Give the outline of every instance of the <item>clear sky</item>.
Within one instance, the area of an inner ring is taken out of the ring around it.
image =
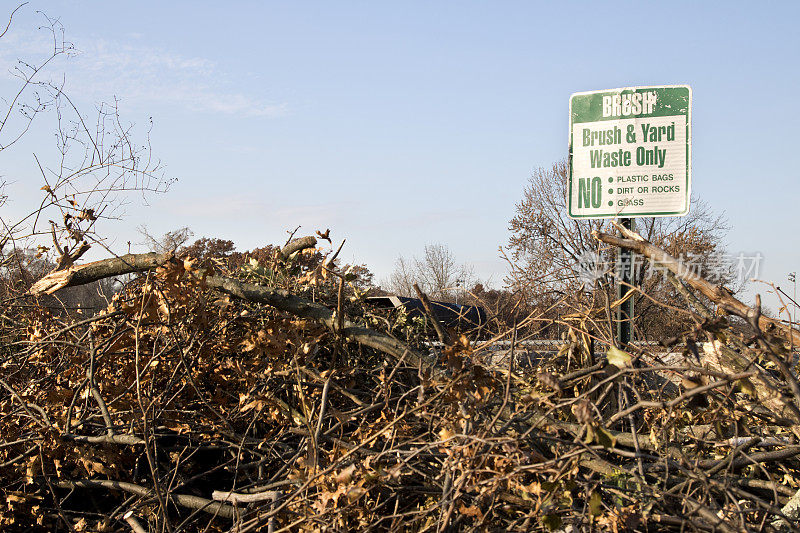
[[[786,273],[800,267],[797,233],[798,164],[787,156],[798,154],[800,11],[798,2],[256,2],[35,0],[25,6],[0,47],[1,72],[45,43],[35,30],[41,22],[36,9],[58,18],[81,55],[52,64],[51,73],[64,75],[66,89],[83,109],[117,96],[123,117],[144,132],[153,117],[153,150],[177,182],[167,195],[143,203],[133,197],[123,223],[106,227],[121,252],[127,240],[140,241],[134,228],[145,222],[154,235],[188,225],[196,235],[232,239],[240,250],[286,240],[286,231],[302,224],[304,233],[329,227],[335,239],[347,238],[344,259],[368,264],[381,278],[389,273],[397,256],[419,255],[426,243],[447,243],[460,261],[473,264],[479,276],[501,284],[505,269],[496,250],[508,240],[508,222],[533,169],[565,158],[568,149],[568,99],[572,92],[638,85],[689,84],[693,89],[693,190],[730,220],[729,251],[763,254],[761,276],[787,286]],[[11,181],[8,214],[36,199],[41,185],[32,151],[48,156],[45,149],[23,145],[2,152],[3,176]],[[51,123],[42,122],[30,138],[52,143]],[[0,91],[6,98],[13,85],[7,74],[0,79]]]

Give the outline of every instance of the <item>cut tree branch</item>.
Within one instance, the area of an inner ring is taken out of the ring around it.
[[[404,358],[410,365],[430,367],[434,364],[434,358],[415,352],[404,343],[385,333],[371,329],[343,319],[340,330],[335,312],[323,305],[294,295],[284,290],[241,281],[223,276],[209,275],[205,270],[197,270],[190,273],[210,288],[251,302],[266,304],[299,317],[314,320],[334,332],[339,332],[348,340],[370,347],[399,359]],[[174,259],[171,253],[158,254],[154,253],[130,254],[121,257],[97,261],[83,265],[76,265],[62,271],[54,271],[38,281],[31,287],[29,293],[35,295],[50,294],[62,288],[86,284],[108,277],[153,269],[163,265]],[[287,246],[291,246],[304,238],[294,241]]]
[[[727,312],[747,319],[749,315],[753,313],[753,309],[734,297],[725,287],[713,284],[702,278],[680,260],[675,258],[657,246],[649,242],[636,232],[615,223],[616,228],[622,233],[624,238],[619,237],[596,230],[592,232],[593,237],[599,241],[619,247],[628,249],[645,256],[652,261],[663,265],[679,278],[711,300]],[[768,331],[774,328],[782,337],[796,345],[800,344],[800,331],[792,328],[779,321],[762,315],[759,319],[758,323],[762,330]]]
[[[293,254],[302,250],[316,246],[317,242],[315,237],[311,236],[306,236],[292,241],[282,248],[281,255],[285,260]]]
[[[96,261],[81,265],[73,265],[61,270],[54,270],[38,281],[29,290],[29,294],[34,295],[51,294],[62,288],[87,284],[109,277],[153,269],[165,264],[174,256],[171,252],[159,254],[152,252],[143,254],[128,254],[115,258]]]
[[[144,497],[154,497],[156,492],[146,487],[132,483],[113,480],[82,479],[69,481],[59,481],[53,484],[60,488],[100,488],[124,491]],[[229,505],[197,496],[181,494],[169,494],[168,498],[176,505],[183,507],[199,510],[218,516],[231,519],[235,517],[235,509]]]

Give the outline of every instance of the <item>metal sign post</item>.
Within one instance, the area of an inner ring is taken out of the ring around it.
[[[628,296],[632,289],[634,282],[634,253],[628,249],[618,248],[617,261],[617,272],[619,281],[617,284],[617,299],[620,300]],[[617,343],[619,347],[624,349],[632,340],[634,313],[634,296],[632,293],[624,302],[619,305],[616,312],[617,326]],[[626,229],[635,230],[635,219],[631,218],[622,218],[621,223]]]

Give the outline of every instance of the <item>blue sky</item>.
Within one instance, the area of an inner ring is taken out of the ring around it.
[[[501,284],[505,269],[496,250],[508,240],[508,222],[534,167],[549,166],[567,155],[568,99],[572,92],[636,85],[689,84],[693,89],[693,190],[730,221],[729,250],[763,254],[761,276],[786,285],[786,273],[798,268],[796,187],[799,167],[790,156],[797,154],[799,11],[797,2],[612,2],[106,2],[34,1],[24,7],[0,49],[4,73],[16,58],[30,55],[43,45],[36,9],[58,18],[81,55],[50,66],[83,109],[117,96],[123,117],[144,132],[153,117],[152,143],[168,174],[179,179],[167,195],[143,202],[132,197],[124,222],[106,227],[114,248],[124,252],[126,240],[141,241],[134,228],[144,222],[155,235],[186,225],[198,236],[228,237],[242,249],[285,240],[287,231],[300,224],[305,232],[330,227],[335,239],[348,238],[343,258],[366,263],[382,278],[390,272],[396,257],[420,254],[426,243],[447,243],[460,261],[474,264],[477,275]],[[41,184],[31,152],[49,155],[40,143],[49,139],[51,123],[42,120],[28,143],[3,152],[4,175],[11,180],[9,214],[37,198]],[[0,91],[6,96],[14,85],[7,75],[0,79]]]

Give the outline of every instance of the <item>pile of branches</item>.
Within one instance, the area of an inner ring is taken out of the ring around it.
[[[665,360],[663,351],[616,346],[596,309],[586,309],[568,322],[571,331],[555,355],[538,360],[535,371],[516,369],[518,339],[538,317],[521,317],[518,324],[486,341],[444,329],[432,314],[427,322],[370,311],[331,257],[306,272],[293,268],[298,256],[314,249],[314,238],[298,239],[265,264],[254,262],[233,272],[169,254],[134,254],[56,270],[32,286],[27,304],[4,313],[0,359],[0,527],[5,531],[152,531],[427,530],[671,530],[724,531],[797,529],[800,480],[800,391],[787,346],[798,344],[798,333],[737,301],[723,288],[710,285],[634,233],[622,229],[623,237],[596,233],[598,241],[635,250],[672,270],[671,280],[691,303],[694,328],[668,343],[678,359]],[[138,272],[101,312],[92,316],[57,315],[35,307],[35,296],[111,277]],[[747,322],[747,334],[731,327],[726,312]],[[510,341],[510,354],[500,359],[492,348],[501,341]]]

